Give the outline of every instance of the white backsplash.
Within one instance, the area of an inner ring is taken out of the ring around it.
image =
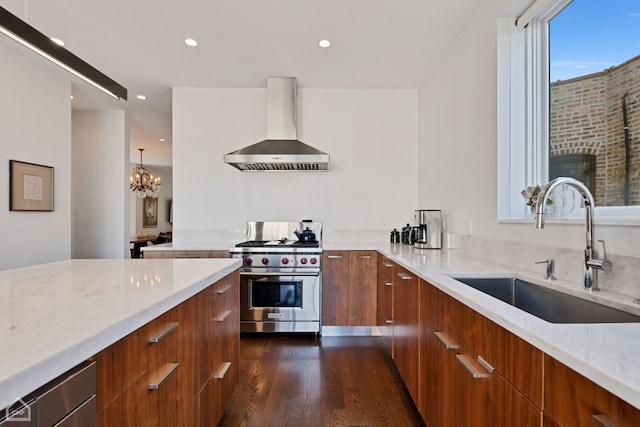
[[[500,240],[493,238],[445,233],[445,246],[451,249],[458,249],[471,256],[528,271],[543,278],[546,270],[545,264],[534,264],[551,258],[555,263],[555,270],[554,275],[559,279],[582,285],[584,252],[580,250],[543,246]],[[613,267],[611,271],[598,271],[598,285],[600,289],[636,298],[640,296],[640,257],[624,256],[608,253],[607,258],[612,261]]]

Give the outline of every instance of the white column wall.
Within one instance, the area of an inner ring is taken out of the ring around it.
[[[0,178],[0,234],[2,242],[0,246],[0,270],[66,259],[70,258],[70,228],[71,204],[70,200],[71,150],[70,140],[71,126],[70,84],[67,79],[43,65],[43,60],[4,37],[0,45]],[[9,212],[9,160],[16,160],[54,167],[54,212]]]
[[[128,178],[130,170],[129,157],[129,131],[128,114],[124,111],[73,111],[73,136],[72,141],[73,177],[71,184],[73,197],[72,224],[72,258],[129,258],[129,201]]]
[[[293,220],[310,219],[323,221],[327,232],[342,230],[390,230],[412,220],[413,210],[417,208],[417,90],[340,90],[298,89],[298,139],[330,154],[329,172],[242,172],[222,162],[224,154],[265,139],[266,135],[266,89],[173,88],[173,101],[174,241],[188,234],[191,239],[203,238],[209,230],[244,230],[246,220]]]

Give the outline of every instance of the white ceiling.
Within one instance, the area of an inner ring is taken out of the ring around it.
[[[129,101],[116,101],[78,80],[73,83],[73,109],[128,109],[131,117],[131,161],[139,162],[138,148],[145,148],[144,164],[171,165],[171,87],[226,87],[253,88],[266,87],[267,76],[296,76],[300,88],[353,88],[364,89],[417,88],[454,39],[460,28],[471,17],[475,7],[483,7],[477,0],[176,0],[0,0],[0,5],[45,34],[66,41],[66,48],[128,89]],[[317,42],[324,38],[331,40],[332,46],[326,50],[318,47]],[[191,37],[200,43],[196,48],[186,47],[183,39]],[[136,100],[137,94],[147,95],[147,101]]]

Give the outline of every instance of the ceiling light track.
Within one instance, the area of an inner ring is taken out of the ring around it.
[[[0,6],[0,32],[76,76],[114,98],[127,100],[127,89],[122,86],[66,49],[54,43],[51,39]]]

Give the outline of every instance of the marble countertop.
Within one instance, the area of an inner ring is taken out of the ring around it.
[[[238,268],[240,260],[226,258],[222,259],[98,260],[70,260],[4,271],[0,271],[0,409],[5,407],[122,338]]]

